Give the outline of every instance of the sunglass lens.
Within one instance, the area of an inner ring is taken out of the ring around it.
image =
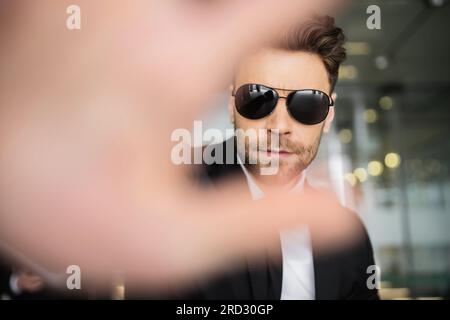
[[[256,84],[247,84],[242,86],[236,91],[235,98],[235,104],[236,108],[240,115],[246,118],[251,119],[260,119],[270,114],[274,109],[277,103],[278,97],[276,91],[264,86]]]
[[[314,90],[301,90],[293,93],[289,95],[287,99],[287,103],[288,109],[292,117],[301,123],[308,125],[318,124],[324,120],[328,114],[330,102],[328,96],[324,93],[320,91]]]

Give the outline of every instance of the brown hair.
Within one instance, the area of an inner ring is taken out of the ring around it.
[[[304,51],[318,54],[322,60],[328,73],[331,89],[332,92],[338,78],[339,65],[346,59],[346,51],[343,46],[346,40],[345,36],[342,29],[335,26],[335,19],[329,16],[315,16],[315,17],[290,30],[281,40],[276,47],[293,51]]]

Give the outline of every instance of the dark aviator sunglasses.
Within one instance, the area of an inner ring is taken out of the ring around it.
[[[323,91],[312,89],[293,90],[287,89],[273,88],[259,84],[244,84],[231,94],[235,97],[235,106],[240,115],[248,119],[254,120],[263,118],[271,114],[274,110],[278,102],[279,97],[287,100],[286,103],[287,109],[292,118],[301,123],[307,125],[312,125],[317,124],[325,120],[329,111],[329,107],[334,106],[334,102],[332,98]],[[286,96],[280,96],[277,91],[292,91]]]

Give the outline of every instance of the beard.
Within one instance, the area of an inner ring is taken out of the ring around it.
[[[311,163],[316,157],[320,143],[322,134],[322,129],[319,135],[315,138],[311,144],[306,145],[300,141],[294,141],[291,139],[280,135],[279,144],[280,149],[284,150],[293,154],[287,159],[279,158],[278,169],[276,176],[276,180],[282,181],[291,179],[301,174]],[[247,139],[245,139],[245,150],[238,150],[240,157],[245,159],[245,164],[248,170],[254,175],[259,175],[261,171],[261,168],[268,168],[272,164],[265,162],[261,162],[260,151],[266,151],[266,148],[260,148],[259,143],[252,143]],[[268,135],[267,142],[262,145],[271,146],[270,135]]]

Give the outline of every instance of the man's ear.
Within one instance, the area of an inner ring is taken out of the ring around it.
[[[234,98],[232,94],[234,89],[233,85],[230,85],[229,90],[229,95],[228,106],[229,118],[231,123],[234,124],[234,118],[235,120],[234,111]]]
[[[335,110],[334,106],[330,107],[327,117],[326,117],[324,125],[323,132],[328,133],[331,127],[332,121],[334,120]],[[333,92],[331,96],[331,97],[335,104],[337,98],[337,94]]]
[[[332,99],[335,103],[338,97],[337,93],[335,92],[333,92],[331,96]]]

